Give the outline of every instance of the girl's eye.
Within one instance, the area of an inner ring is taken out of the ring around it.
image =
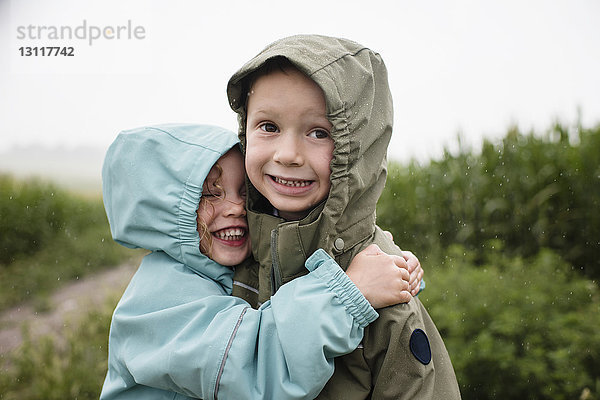
[[[260,129],[261,129],[266,132],[273,133],[277,132],[278,130],[277,126],[271,123],[265,123],[261,125],[260,124]]]
[[[203,197],[208,201],[215,201],[221,198],[222,195],[220,193],[216,193],[206,192],[207,193],[203,193],[202,196]]]
[[[319,139],[325,139],[330,137],[329,133],[327,131],[319,129],[318,129],[311,132],[310,131],[309,137]]]

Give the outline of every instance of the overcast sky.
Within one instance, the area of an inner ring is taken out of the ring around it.
[[[584,126],[600,123],[600,2],[596,0],[410,1],[255,1],[111,0],[95,1],[69,0],[0,0],[0,152],[18,145],[78,146],[87,145],[106,147],[120,130],[147,124],[167,122],[193,122],[210,123],[236,129],[235,116],[228,106],[225,93],[226,82],[232,73],[267,44],[279,38],[298,33],[316,33],[353,39],[379,52],[387,63],[395,108],[395,126],[389,157],[400,160],[438,156],[445,144],[453,142],[459,130],[470,143],[480,143],[482,137],[499,138],[511,123],[523,129],[546,130],[555,119],[574,124],[580,106]],[[75,56],[21,57],[19,47],[73,46]],[[75,29],[85,23],[86,39],[49,38],[51,27]],[[108,37],[129,24],[132,30],[121,29],[121,38],[90,40],[92,26],[106,30]],[[32,26],[25,39],[18,33]],[[135,27],[142,38],[132,36]]]

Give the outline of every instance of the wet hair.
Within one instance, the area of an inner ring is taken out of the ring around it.
[[[211,259],[212,245],[212,236],[205,221],[200,218],[199,212],[206,207],[211,207],[214,213],[214,207],[208,199],[209,197],[205,195],[207,194],[215,196],[205,179],[202,192],[203,194],[200,199],[197,214],[197,228],[200,239],[200,251]],[[220,179],[223,173],[222,168],[217,161],[210,170],[216,169],[217,175],[212,186],[220,191],[217,197],[222,199],[225,198],[225,191],[221,185]]]
[[[244,108],[247,111],[248,96],[250,95],[252,87],[259,78],[270,74],[276,71],[285,72],[291,69],[299,70],[293,63],[283,56],[277,56],[267,60],[263,65],[243,78],[242,85],[242,89]]]

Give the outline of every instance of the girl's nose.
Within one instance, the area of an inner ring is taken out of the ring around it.
[[[225,200],[225,207],[224,211],[226,216],[237,217],[244,217],[246,214],[245,203],[245,199],[241,196],[237,195],[232,197],[227,196]]]

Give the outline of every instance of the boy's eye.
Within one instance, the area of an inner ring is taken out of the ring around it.
[[[278,131],[278,130],[277,126],[271,123],[265,123],[261,125],[260,124],[260,129],[261,129],[266,132],[274,133]]]
[[[310,131],[309,137],[315,138],[318,139],[325,139],[330,137],[329,133],[327,131],[318,129],[311,132]]]

